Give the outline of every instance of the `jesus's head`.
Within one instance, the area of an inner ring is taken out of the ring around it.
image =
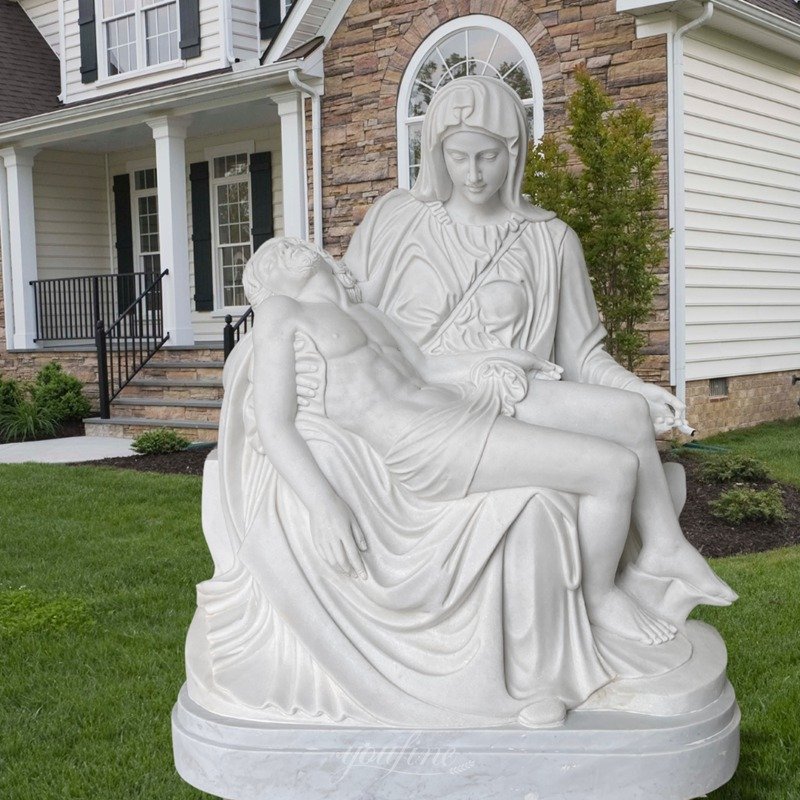
[[[275,294],[296,298],[316,275],[325,275],[337,278],[343,285],[352,301],[360,301],[357,284],[347,269],[339,266],[328,253],[303,240],[292,237],[278,237],[265,242],[249,260],[244,270],[243,285],[249,302],[255,307],[268,297]]]

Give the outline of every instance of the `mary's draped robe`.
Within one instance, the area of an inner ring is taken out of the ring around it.
[[[588,622],[582,596],[574,496],[536,488],[469,495],[447,503],[423,500],[401,485],[367,443],[315,414],[300,412],[296,422],[327,478],[358,519],[369,545],[364,559],[370,579],[362,581],[335,573],[319,556],[311,540],[306,509],[264,456],[254,422],[251,341],[245,338],[227,362],[220,439],[220,488],[224,519],[205,523],[224,527],[226,556],[216,559],[215,578],[198,586],[198,609],[187,644],[188,686],[195,701],[218,713],[257,720],[309,721],[417,727],[477,727],[512,722],[528,703],[556,697],[572,709],[636,661],[633,673],[662,671],[689,657],[684,641],[657,648],[598,639]],[[515,221],[507,226],[472,228],[452,224],[440,204],[424,204],[402,191],[381,198],[358,229],[345,259],[369,296],[429,352],[523,347],[563,365],[567,379],[622,385],[632,377],[600,349],[603,332],[574,235],[560,221]]]

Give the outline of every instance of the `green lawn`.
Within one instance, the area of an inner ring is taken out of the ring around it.
[[[194,584],[210,575],[211,565],[200,531],[200,479],[90,468],[17,465],[0,467],[0,796],[4,800],[173,800],[204,797],[181,782],[172,767],[169,713],[183,679],[183,641],[194,607]],[[757,800],[800,798],[800,633],[800,548],[722,560],[715,566],[743,597],[732,609],[704,609],[699,616],[717,626],[730,646],[730,674],[743,708],[742,761],[735,779],[714,798]]]
[[[0,797],[4,800],[170,800],[205,796],[182,783],[172,769],[170,711],[183,679],[183,642],[194,607],[194,584],[210,575],[211,563],[200,530],[200,479],[91,468],[22,465],[0,467],[0,739]]]
[[[734,452],[750,455],[763,461],[769,468],[774,479],[800,487],[800,416],[794,419],[769,423],[746,429],[734,431],[703,439],[701,445],[722,446]]]

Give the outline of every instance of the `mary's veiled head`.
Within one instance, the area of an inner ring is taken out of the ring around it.
[[[504,142],[509,152],[509,166],[505,182],[499,190],[504,207],[527,218],[542,218],[543,211],[533,206],[522,197],[521,187],[528,147],[528,123],[523,104],[513,89],[494,77],[470,76],[453,80],[435,94],[425,115],[422,132],[420,172],[411,193],[421,200],[438,200],[444,202],[450,198],[453,186],[444,158],[443,143],[447,136],[458,131],[474,130],[491,136]]]

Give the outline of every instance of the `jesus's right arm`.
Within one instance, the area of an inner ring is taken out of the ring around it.
[[[254,394],[258,399],[255,410],[258,433],[265,452],[273,466],[294,491],[308,510],[313,540],[320,555],[327,563],[342,573],[367,577],[358,548],[366,550],[366,542],[359,526],[346,504],[339,498],[322,472],[308,446],[295,425],[297,410],[294,343],[300,311],[299,303],[284,296],[272,296],[256,308],[256,324],[253,329],[254,345],[254,365],[253,374]]]

